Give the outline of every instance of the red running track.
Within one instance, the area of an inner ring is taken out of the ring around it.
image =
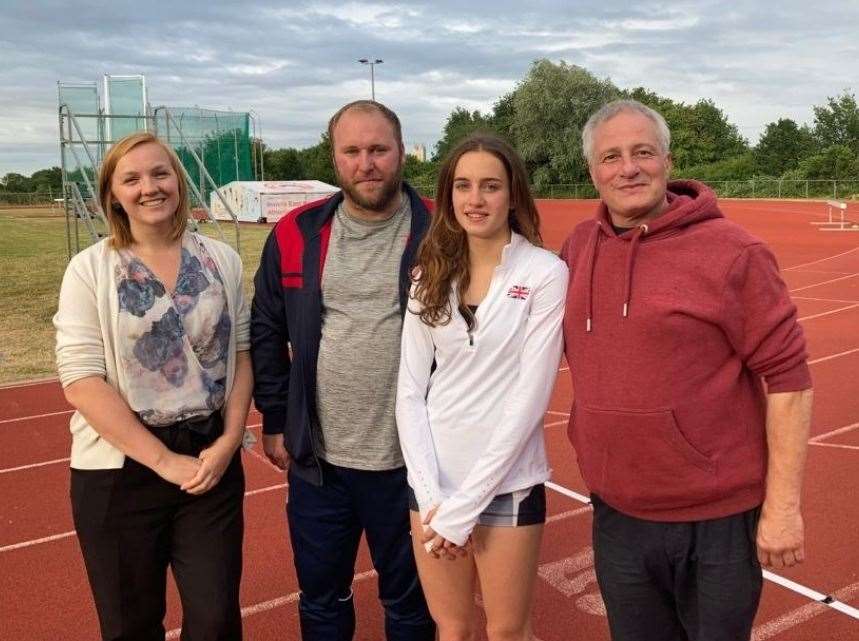
[[[801,567],[779,573],[783,577],[854,607],[859,607],[859,550],[855,544],[859,505],[855,499],[859,475],[859,386],[854,375],[859,368],[859,232],[821,232],[808,223],[826,218],[825,204],[784,201],[722,201],[724,213],[769,243],[779,259],[785,279],[797,303],[809,343],[815,387],[815,410],[804,500],[809,558]],[[0,617],[3,639],[84,641],[98,639],[97,622],[71,520],[68,496],[69,410],[56,381],[0,387]],[[556,490],[549,492],[549,521],[546,527],[534,611],[534,631],[539,641],[578,639],[608,640],[608,632],[593,571],[589,508],[568,493],[586,493],[564,431],[573,394],[567,371],[560,372],[546,420],[546,436]],[[244,610],[246,638],[263,641],[298,640],[297,593],[284,517],[285,478],[263,459],[258,448],[242,455],[247,476],[245,562],[241,599]],[[859,639],[859,620],[768,580],[755,627],[754,640],[806,641]],[[354,586],[358,620],[357,640],[375,641],[382,638],[381,611],[375,597],[375,580],[366,550],[362,545]],[[556,250],[575,223],[593,214],[594,201],[541,201],[546,246]],[[170,586],[167,622],[170,638],[178,638],[179,610],[175,586]],[[248,423],[258,433],[259,414],[250,415]],[[847,213],[856,218],[855,205]]]

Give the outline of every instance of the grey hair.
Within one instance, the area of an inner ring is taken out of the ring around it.
[[[671,134],[668,126],[663,116],[651,108],[636,100],[627,99],[613,101],[604,105],[589,117],[582,130],[582,149],[585,158],[590,166],[593,161],[594,132],[598,126],[623,112],[632,112],[641,114],[651,120],[655,125],[659,144],[663,153],[667,154],[670,148]]]

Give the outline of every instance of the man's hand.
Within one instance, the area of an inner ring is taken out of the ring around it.
[[[282,470],[287,470],[290,459],[289,455],[285,448],[282,434],[263,434],[263,449],[266,456],[272,464]]]
[[[804,545],[804,526],[802,517],[799,509],[781,510],[768,510],[765,502],[763,507],[758,525],[756,539],[758,559],[762,566],[770,568],[777,568],[791,567],[803,561],[805,556]]]
[[[766,428],[768,451],[768,461],[765,498],[763,502],[756,538],[758,559],[762,566],[774,568],[791,567],[804,560],[804,525],[800,510],[802,482],[810,427],[813,393],[811,389],[791,392],[771,393],[767,394],[767,413]]]

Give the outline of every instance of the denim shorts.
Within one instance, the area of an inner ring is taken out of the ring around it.
[[[503,494],[496,495],[483,512],[479,515],[477,525],[508,527],[525,526],[545,523],[546,517],[546,503],[545,486],[541,483],[525,489]],[[413,489],[409,488],[408,496],[410,510],[417,512],[419,509]]]

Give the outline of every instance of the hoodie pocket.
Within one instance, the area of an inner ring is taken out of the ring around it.
[[[687,507],[712,498],[716,490],[716,465],[691,444],[679,428],[673,412],[669,409],[645,411],[610,409],[576,405],[571,437],[578,453],[583,475],[591,490],[610,504],[635,511]]]

